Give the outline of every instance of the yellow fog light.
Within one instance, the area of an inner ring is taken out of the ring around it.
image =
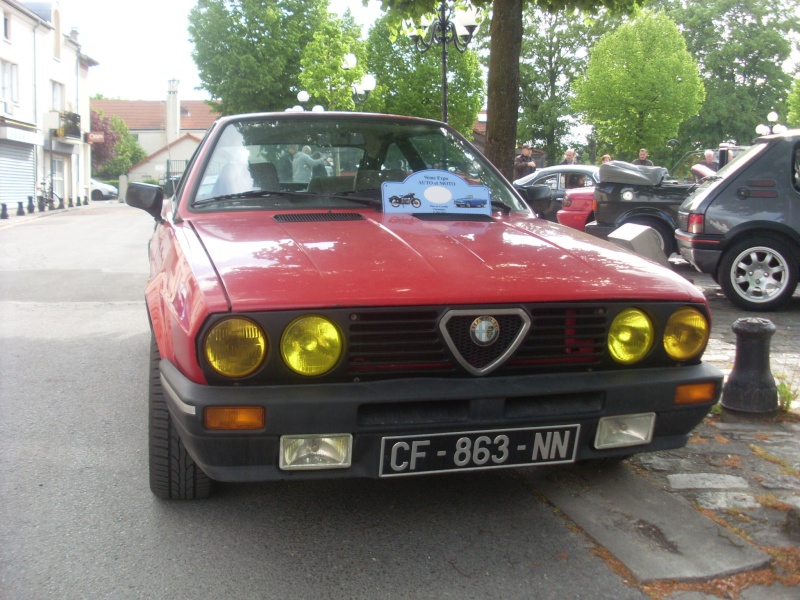
[[[221,321],[215,324],[208,333],[204,341],[203,348],[206,359],[211,367],[223,376],[234,378],[240,378],[251,374],[262,364],[267,352],[267,342],[266,335],[256,323],[248,319],[237,317],[233,317]]]
[[[205,428],[215,430],[252,430],[263,429],[265,425],[265,411],[263,407],[253,406],[225,407],[217,407],[213,406],[205,408],[204,415],[204,424]]]
[[[650,319],[642,310],[630,308],[622,311],[613,321],[609,329],[608,340],[608,348],[615,361],[624,364],[632,364],[644,358],[652,347],[654,338],[654,329]]]
[[[652,439],[656,416],[655,413],[644,413],[640,414],[623,415],[600,418],[594,444],[596,449],[603,449],[642,445],[650,443]]]
[[[284,331],[280,344],[281,355],[286,364],[290,369],[299,374],[309,376],[321,375],[331,370],[338,363],[343,351],[343,338],[336,325],[324,317],[311,315],[295,319]]]
[[[302,470],[347,468],[351,466],[352,444],[352,434],[326,434],[324,435],[299,435],[281,436],[279,464],[281,470]]]
[[[665,328],[663,344],[667,354],[672,358],[678,361],[685,361],[694,358],[704,349],[709,337],[709,329],[708,322],[702,313],[692,307],[685,307],[676,311],[669,319]]]
[[[717,384],[713,382],[700,383],[679,385],[676,389],[674,403],[678,405],[713,402],[717,396]]]

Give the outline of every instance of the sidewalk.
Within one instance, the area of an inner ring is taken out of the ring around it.
[[[628,467],[666,492],[694,507],[699,512],[770,557],[770,566],[710,581],[663,581],[642,586],[652,597],[673,600],[697,600],[715,598],[739,598],[748,600],[800,598],[800,405],[795,401],[790,417],[782,419],[762,419],[736,415],[717,408],[695,431],[684,449],[639,455],[628,460]],[[788,307],[771,313],[750,313],[740,310],[727,300],[710,276],[696,272],[680,259],[672,257],[673,269],[696,284],[708,298],[713,320],[712,335],[704,358],[729,375],[734,363],[737,339],[730,326],[739,318],[765,318],[777,325],[770,342],[770,369],[777,383],[783,383],[800,393],[800,296],[797,291]]]
[[[92,207],[118,203],[117,199],[112,200],[96,201],[88,200],[88,204],[74,205],[70,208],[66,203],[63,209],[56,208],[51,210],[39,211],[38,206],[34,206],[34,212],[28,214],[27,204],[23,204],[24,215],[18,215],[18,207],[16,203],[7,204],[8,219],[0,219],[0,230],[10,227],[28,222],[40,218],[54,215],[70,211],[91,209]]]

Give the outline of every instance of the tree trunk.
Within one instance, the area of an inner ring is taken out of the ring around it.
[[[519,86],[520,77],[519,60],[521,53],[523,0],[494,0],[491,27],[490,55],[488,76],[487,127],[485,152],[486,156],[509,180],[513,180],[513,164],[515,153],[517,124],[520,93]]]

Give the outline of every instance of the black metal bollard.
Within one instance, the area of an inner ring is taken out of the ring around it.
[[[88,205],[88,196],[85,195],[83,200],[83,204],[84,206]]]
[[[0,219],[8,219],[9,217],[7,210],[7,206],[5,203],[1,203],[0,206]]]
[[[65,207],[64,200],[63,198],[59,198],[57,209],[64,209]]]
[[[23,208],[23,202],[19,201],[21,202],[18,202],[18,208],[16,214],[16,216],[24,216],[25,212]]]
[[[68,208],[73,208],[73,199],[71,196],[68,200],[68,205],[67,203]]]
[[[34,212],[35,208],[33,200],[33,196],[28,196],[28,200],[27,209],[28,214],[32,214]]]
[[[42,196],[38,196],[37,199],[38,208],[39,212],[44,212],[46,208],[46,202],[44,197]]]
[[[738,413],[747,413],[751,416],[764,415],[776,415],[778,407],[778,397],[776,384],[770,370],[769,350],[770,340],[776,329],[775,325],[767,319],[750,317],[738,319],[731,327],[737,338],[734,366],[724,386],[721,403],[723,408]]]

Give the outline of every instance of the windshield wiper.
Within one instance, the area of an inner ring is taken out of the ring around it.
[[[251,190],[243,192],[216,196],[199,200],[194,200],[191,204],[192,207],[197,207],[234,200],[263,198],[276,197],[307,197],[315,195],[306,192],[286,191],[256,190]]]
[[[382,207],[383,203],[382,198],[377,198],[361,195],[365,190],[349,190],[340,192],[330,195],[330,198],[338,198],[371,206]]]

